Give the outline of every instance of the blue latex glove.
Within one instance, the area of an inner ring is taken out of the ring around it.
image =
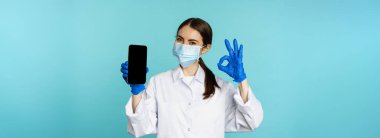
[[[127,62],[121,64],[121,71],[123,74],[123,79],[124,79],[126,83],[130,85],[132,94],[135,95],[139,94],[141,92],[145,89],[145,85],[143,84],[129,84],[127,80],[128,74],[128,61],[125,61]],[[148,70],[150,69],[146,68],[146,72],[150,71]]]
[[[220,70],[226,73],[234,79],[233,81],[238,82],[238,83],[241,82],[246,79],[246,75],[244,71],[242,60],[243,54],[243,45],[240,45],[239,49],[238,47],[238,43],[236,39],[233,40],[234,50],[231,49],[230,43],[226,38],[225,40],[225,44],[227,49],[229,53],[229,56],[226,55],[221,58],[220,59],[218,65],[219,70]],[[222,64],[226,59],[228,62],[229,63],[225,66],[222,65]]]

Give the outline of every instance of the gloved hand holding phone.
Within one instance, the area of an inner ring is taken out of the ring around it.
[[[145,85],[143,84],[129,84],[128,82],[128,61],[125,61],[127,62],[121,64],[121,71],[123,74],[123,79],[124,79],[126,83],[130,85],[132,94],[135,95],[137,95],[145,89]],[[146,69],[146,74],[149,71],[148,66]]]

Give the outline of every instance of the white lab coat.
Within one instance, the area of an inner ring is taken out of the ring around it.
[[[136,109],[136,113],[133,113],[132,106],[132,101],[131,97],[125,107],[128,120],[128,132],[136,137],[140,137],[149,134],[157,133],[157,138],[220,138],[224,137],[224,132],[253,131],[260,126],[263,119],[263,112],[261,104],[249,88],[248,97],[248,101],[244,104],[238,88],[235,88],[231,82],[226,82],[220,78],[216,77],[217,82],[221,88],[216,90],[214,95],[210,99],[203,100],[205,72],[199,67],[191,83],[187,84],[182,80],[184,77],[181,67],[175,69],[167,71],[154,76],[149,81],[145,90],[142,94],[142,98]]]

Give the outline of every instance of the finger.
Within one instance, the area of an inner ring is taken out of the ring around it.
[[[239,50],[239,55],[238,53],[240,60],[243,56],[243,45],[241,43]]]
[[[228,68],[227,67],[222,65],[225,60],[230,61],[229,58],[230,57],[226,55],[221,58],[220,59],[218,64],[217,64],[219,69],[223,71],[224,71]]]
[[[223,64],[218,64],[218,69],[222,71],[227,71],[227,67],[222,65]]]
[[[146,73],[150,72],[149,71],[149,68],[147,66],[146,68]]]
[[[121,64],[121,68],[126,69],[128,69],[128,62],[127,64],[123,63]]]
[[[230,61],[229,56],[226,55],[221,58],[220,59],[218,64],[223,64],[223,63],[226,59],[229,63]]]
[[[233,40],[234,50],[234,56],[237,56],[238,52],[238,43],[236,39]]]
[[[229,42],[226,38],[225,40],[225,44],[230,56],[233,56],[233,52]]]
[[[128,70],[126,69],[121,68],[121,72],[125,74],[128,74]]]
[[[123,77],[128,77],[128,74],[123,74]]]

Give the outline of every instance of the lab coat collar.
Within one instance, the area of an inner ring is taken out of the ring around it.
[[[205,75],[205,73],[202,67],[200,66],[198,66],[198,68],[194,77],[194,79],[195,79],[201,83],[204,83]],[[179,65],[176,69],[175,68],[172,75],[173,79],[173,82],[175,82],[179,79],[182,79],[184,76],[182,69]]]

